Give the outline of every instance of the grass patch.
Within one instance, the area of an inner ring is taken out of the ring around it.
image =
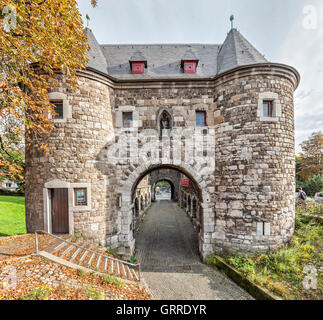
[[[0,237],[10,236],[17,235],[26,234],[25,213],[25,197],[7,196],[0,196]]]
[[[267,289],[273,293],[285,299],[296,300],[323,300],[323,278],[320,276],[323,258],[323,228],[318,218],[304,215],[300,208],[296,209],[296,230],[294,235],[289,244],[278,250],[268,252],[268,254],[260,254],[252,257],[248,257],[241,254],[225,256],[221,256],[224,260],[236,269],[249,280]],[[317,289],[306,290],[303,285],[304,278],[308,275],[304,273],[304,268],[309,265],[313,265],[317,271]],[[212,265],[214,262],[211,256],[209,261]],[[314,211],[310,214],[318,214]]]
[[[102,277],[102,281],[105,283],[116,286],[120,286],[123,285],[123,282],[117,278],[113,276],[107,275],[103,275]]]

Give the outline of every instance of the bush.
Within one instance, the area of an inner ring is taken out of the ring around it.
[[[0,195],[9,196],[24,196],[24,192],[17,190],[19,191],[11,191],[4,189],[0,189]]]
[[[312,197],[316,194],[314,193],[321,192],[323,189],[323,175],[319,174],[315,175],[311,175],[311,176],[307,182],[303,182],[302,180],[298,179],[297,178],[296,185],[296,191],[301,187],[305,192],[308,196]]]

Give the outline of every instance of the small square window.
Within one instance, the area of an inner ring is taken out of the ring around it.
[[[87,189],[85,188],[80,188],[78,189],[74,189],[75,201],[75,206],[87,206]]]
[[[266,117],[273,117],[273,101],[263,101],[263,116]]]
[[[196,111],[196,126],[204,126],[202,127],[206,126],[206,112],[204,111]]]
[[[123,127],[126,128],[131,128],[132,126],[133,116],[132,112],[123,112]]]
[[[54,110],[56,114],[51,118],[56,119],[63,119],[63,101],[61,100],[53,100],[55,101],[50,101],[54,106]]]

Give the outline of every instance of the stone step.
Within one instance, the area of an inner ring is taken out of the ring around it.
[[[72,262],[81,251],[82,249],[81,248],[77,248],[77,250],[73,253],[69,259],[70,262]]]
[[[122,271],[124,278],[128,278],[127,273],[126,275],[125,267],[124,263],[121,263]]]
[[[66,244],[65,242],[61,242],[51,250],[50,249],[49,253],[53,254],[63,248]]]
[[[117,275],[120,275],[120,268],[119,263],[117,260],[116,263],[117,271],[116,269]]]
[[[73,248],[76,248],[72,245],[68,245],[68,247],[58,256],[61,258],[68,254]]]
[[[83,254],[79,260],[76,264],[80,265],[80,267],[82,263],[85,258],[89,252],[86,250],[85,249]]]
[[[134,277],[135,282],[136,281],[139,281],[139,277],[138,276],[134,269],[131,269],[133,273]]]
[[[112,259],[109,255],[100,255],[101,251],[97,251],[88,244],[83,245],[83,243],[79,241],[71,244],[65,242],[61,242],[55,245],[52,249],[48,247],[48,253],[55,255],[59,258],[82,267],[83,267],[107,274],[108,274],[132,281],[139,281],[139,277],[135,271],[131,266],[126,263]],[[88,250],[92,249],[92,251]],[[75,246],[78,245],[79,247]]]
[[[130,269],[128,265],[126,265],[126,269],[130,279],[129,280],[133,281],[133,276]]]
[[[91,257],[90,258],[86,264],[86,268],[89,268],[91,264],[93,259],[94,259],[95,255],[95,253],[92,253]]]
[[[103,271],[105,273],[107,273],[108,269],[107,271],[108,263],[108,258],[105,258],[104,262]]]
[[[95,268],[95,269],[99,271],[100,264],[102,257],[103,256],[99,255],[97,261]]]

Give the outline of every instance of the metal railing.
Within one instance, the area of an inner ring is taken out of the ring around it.
[[[44,234],[66,243],[75,247],[79,248],[83,250],[110,260],[123,264],[127,265],[131,268],[136,269],[134,268],[138,268],[138,281],[142,280],[141,279],[141,268],[140,263],[133,264],[129,262],[115,258],[111,257],[87,248],[85,248],[77,244],[59,237],[57,236],[42,230],[37,230],[35,233],[35,250],[37,255],[39,252],[39,244],[38,235],[40,234]]]

